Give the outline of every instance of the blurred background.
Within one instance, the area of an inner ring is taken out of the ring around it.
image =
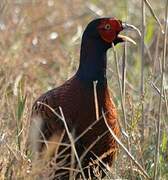
[[[115,17],[134,25],[142,30],[141,0],[111,0],[107,1],[103,0],[0,0],[0,110],[0,178],[5,179],[26,179],[30,173],[29,170],[30,163],[29,158],[26,154],[26,146],[29,127],[32,102],[42,93],[61,84],[75,73],[78,67],[79,61],[80,46],[82,33],[89,21],[95,18],[104,16]],[[121,77],[122,72],[124,48],[126,48],[126,71],[124,105],[127,122],[127,127],[124,131],[129,137],[130,151],[151,177],[153,177],[155,153],[157,141],[157,123],[159,116],[159,106],[161,82],[161,75],[163,55],[164,36],[161,32],[160,26],[152,14],[147,5],[145,5],[145,32],[144,45],[136,32],[128,32],[128,35],[136,41],[137,45],[130,44],[124,45],[117,45],[116,49],[118,57],[119,68]],[[162,101],[161,122],[161,133],[159,145],[160,151],[159,158],[158,173],[162,179],[168,179],[168,103],[167,99],[168,91],[168,59],[166,53],[164,88]],[[136,166],[130,164],[129,159],[121,149],[113,168],[114,177],[143,179],[143,176]],[[124,129],[120,94],[114,57],[112,50],[108,51],[108,78],[112,96],[117,106],[123,128]],[[165,24],[168,20],[165,20],[166,0],[149,0],[152,9],[162,25],[163,30]],[[122,141],[127,146],[127,138],[123,136]],[[144,93],[142,96],[142,85],[143,84]],[[142,57],[143,59],[143,72],[142,69]],[[144,56],[141,49],[144,48]],[[144,80],[142,83],[142,75]]]

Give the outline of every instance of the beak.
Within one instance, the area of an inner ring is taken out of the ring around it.
[[[140,37],[141,35],[141,33],[139,29],[133,25],[129,24],[128,24],[125,22],[122,23],[123,30],[127,30],[136,31],[139,35]]]
[[[122,39],[122,42],[128,42],[126,41],[133,43],[135,46],[136,44],[136,42],[134,40],[127,36],[119,34],[117,37],[117,38]]]
[[[139,29],[133,25],[125,23],[124,21],[122,24],[123,30],[124,30],[128,31],[126,30],[136,31],[140,37],[141,35],[141,33]],[[124,35],[118,34],[118,36],[116,36],[124,42],[128,41],[129,42],[134,43],[132,44],[136,45],[136,42],[132,39],[129,37]]]

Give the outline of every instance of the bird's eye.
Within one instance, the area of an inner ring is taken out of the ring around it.
[[[106,29],[104,30],[110,30],[111,29],[111,25],[110,24],[106,24],[104,28]]]

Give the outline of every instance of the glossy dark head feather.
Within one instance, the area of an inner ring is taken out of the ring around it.
[[[81,48],[80,59],[80,63],[79,68],[77,73],[79,78],[89,84],[91,84],[87,82],[92,82],[98,79],[99,83],[99,84],[103,84],[106,80],[106,64],[107,60],[106,53],[108,49],[112,47],[112,43],[117,44],[118,42],[122,42],[122,39],[119,39],[118,34],[123,30],[122,23],[121,21],[114,18],[100,18],[92,21],[88,24],[83,34]]]
[[[100,18],[92,21],[88,24],[83,34],[81,48],[80,59],[80,63],[79,68],[77,72],[78,77],[82,80],[88,83],[97,80],[98,80],[100,84],[102,82],[104,83],[106,79],[106,68],[107,60],[106,53],[108,49],[112,47],[112,44],[116,45],[118,43],[126,41],[134,42],[132,39],[126,36],[120,34],[120,32],[124,29],[137,29],[132,25],[130,25],[126,23],[122,23],[122,21],[118,20],[115,18]]]
[[[123,30],[122,23],[121,21],[114,18],[99,18],[90,22],[87,26],[83,34],[83,40],[87,39],[85,38],[90,38],[96,40],[101,40],[103,44],[108,46],[110,48],[112,43],[116,44],[120,42],[122,42],[124,41],[116,36]]]

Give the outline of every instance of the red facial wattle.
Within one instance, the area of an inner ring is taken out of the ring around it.
[[[102,39],[108,43],[112,43],[117,37],[118,33],[123,30],[123,29],[121,21],[114,19],[110,18],[112,19],[103,19],[100,23],[98,27],[98,31]],[[111,28],[106,29],[106,27],[108,24]]]

